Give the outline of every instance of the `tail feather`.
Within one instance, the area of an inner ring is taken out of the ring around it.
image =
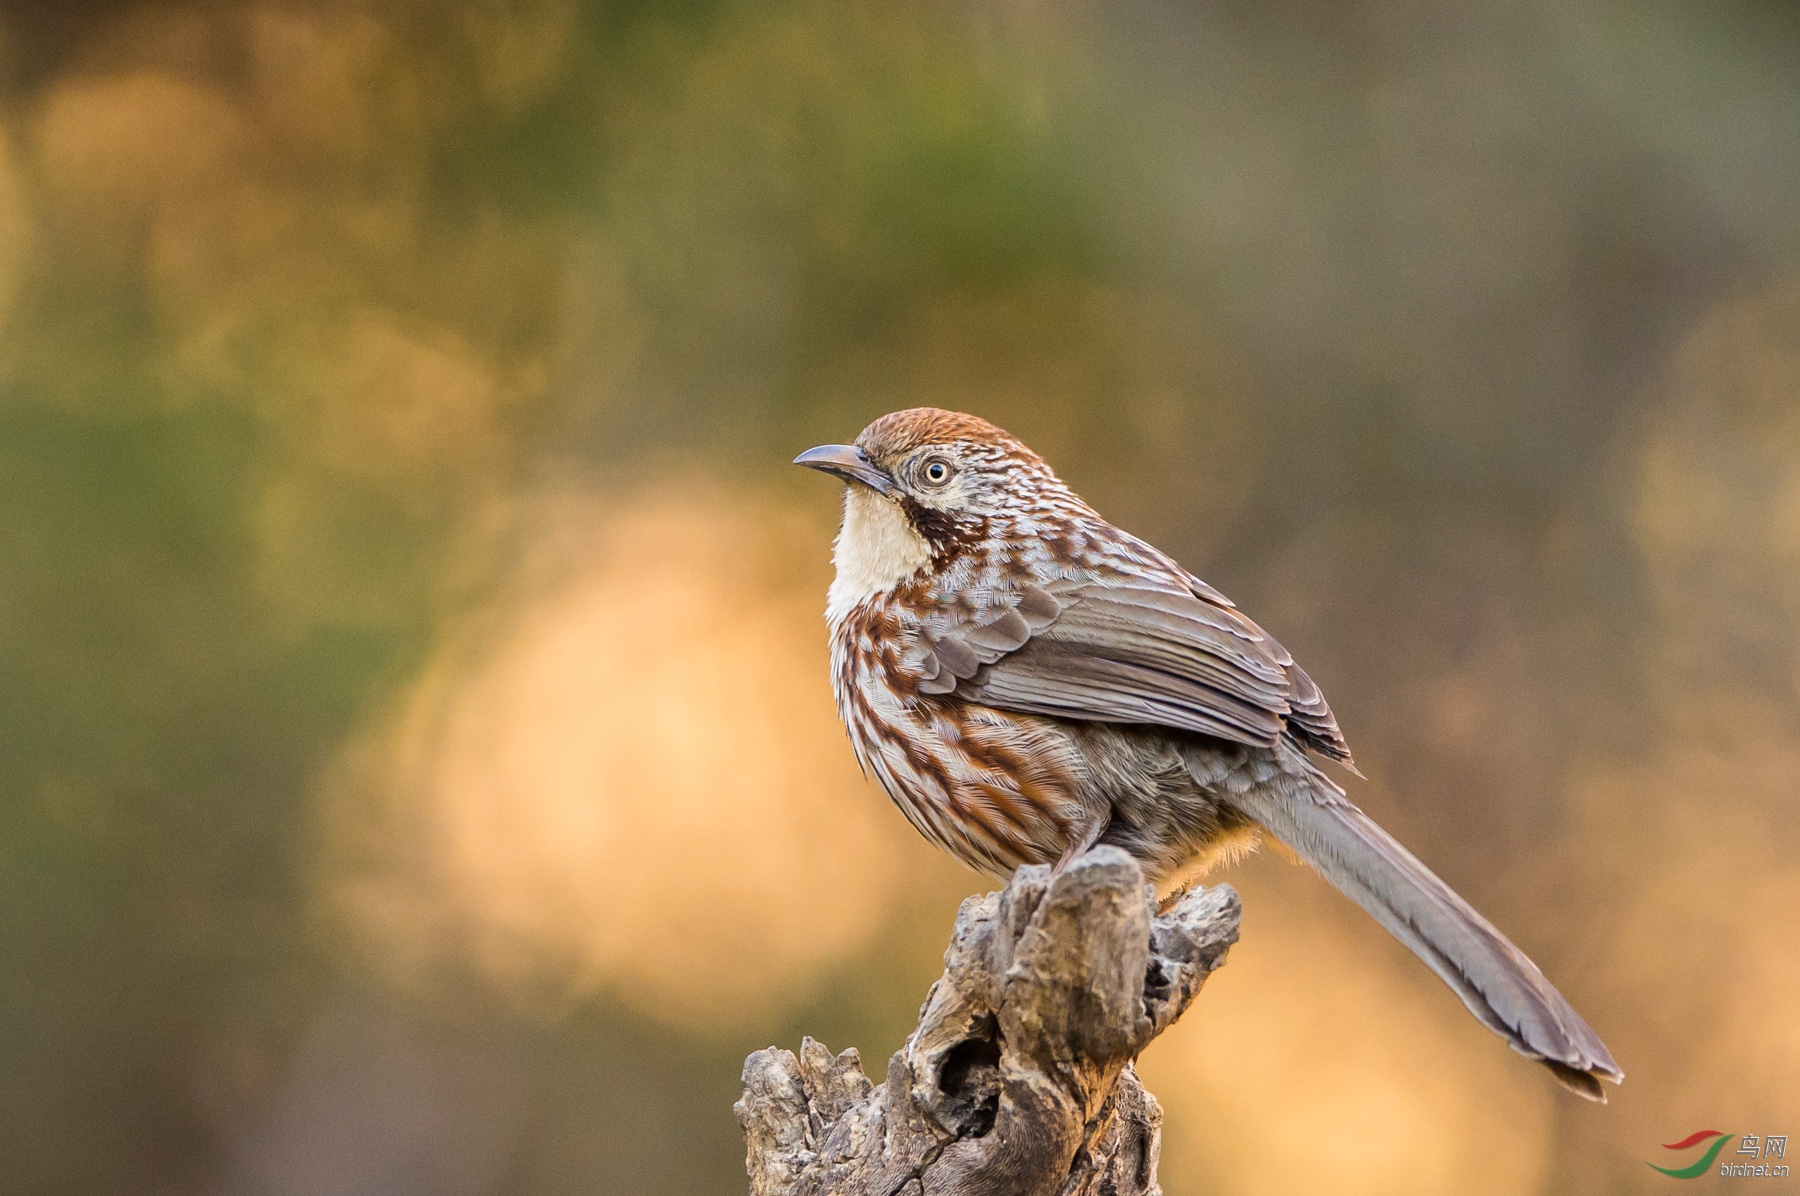
[[[1320,776],[1315,785],[1286,795],[1273,786],[1256,786],[1251,792],[1229,794],[1229,800],[1291,849],[1408,947],[1457,993],[1472,1014],[1521,1054],[1544,1063],[1564,1086],[1589,1099],[1605,1103],[1600,1078],[1620,1083],[1624,1076],[1603,1043],[1528,957],[1417,859]]]

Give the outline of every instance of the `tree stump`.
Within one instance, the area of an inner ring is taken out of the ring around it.
[[[798,1054],[774,1047],[750,1054],[743,1071],[744,1094],[734,1107],[745,1135],[752,1196],[935,1196],[954,1193],[1034,1196],[1138,1196],[1158,1193],[1161,1109],[1138,1080],[1131,1062],[1151,1040],[1180,1017],[1237,937],[1241,904],[1230,886],[1191,890],[1162,915],[1137,863],[1121,850],[1103,846],[1088,852],[1054,880],[1047,866],[1021,867],[1003,891],[965,900],[958,914],[943,973],[927,995],[916,1030],[892,1059],[879,1089],[866,1078],[854,1048],[835,1056],[808,1037]]]

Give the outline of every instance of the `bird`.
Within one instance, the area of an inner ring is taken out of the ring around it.
[[[847,444],[822,444],[793,460],[846,483],[826,607],[833,697],[859,763],[927,840],[979,871],[1005,876],[1024,864],[1050,864],[1056,874],[1098,843],[1123,848],[1155,884],[1242,854],[1270,835],[1362,908],[1442,979],[1480,1022],[1579,1096],[1605,1103],[1601,1079],[1620,1084],[1624,1075],[1598,1036],[1520,949],[1352,802],[1319,762],[1356,769],[1349,747],[1319,687],[1272,636],[1172,557],[1104,520],[1019,439],[978,416],[924,406],[883,415]]]

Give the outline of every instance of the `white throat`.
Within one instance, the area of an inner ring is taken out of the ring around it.
[[[828,593],[827,620],[834,628],[861,602],[890,590],[931,562],[930,545],[912,526],[896,503],[859,484],[850,484],[846,493],[843,521],[834,545],[835,576]]]

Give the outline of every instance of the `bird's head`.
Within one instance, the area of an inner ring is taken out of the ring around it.
[[[824,445],[804,452],[794,462],[838,476],[847,483],[844,518],[836,546],[837,578],[832,587],[832,610],[893,589],[925,569],[943,570],[963,554],[985,545],[1012,542],[1030,523],[1082,505],[1037,455],[1012,435],[979,417],[932,408],[917,408],[887,414],[867,426],[852,445]]]

